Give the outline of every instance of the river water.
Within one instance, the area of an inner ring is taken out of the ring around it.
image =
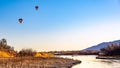
[[[83,62],[81,63],[76,65],[71,68],[120,68],[120,60],[112,59],[96,59],[96,56],[94,55],[81,55],[79,56],[60,56],[66,58],[70,58],[80,60]]]

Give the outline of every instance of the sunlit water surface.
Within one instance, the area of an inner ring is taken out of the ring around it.
[[[79,64],[72,67],[73,68],[120,68],[120,60],[110,59],[96,59],[96,56],[94,55],[84,55],[80,56],[61,56],[59,57],[70,58],[80,60],[83,62]]]

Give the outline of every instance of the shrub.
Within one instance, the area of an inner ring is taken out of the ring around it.
[[[34,56],[36,53],[36,51],[34,51],[31,49],[23,49],[19,51],[17,55],[17,56],[22,57],[29,57],[27,56],[31,57],[35,57]]]

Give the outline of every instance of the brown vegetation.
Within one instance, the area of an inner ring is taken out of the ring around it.
[[[35,55],[36,53],[36,51],[34,51],[31,49],[24,49],[20,50],[17,54],[17,57],[22,57],[31,56],[31,57]]]
[[[117,44],[113,43],[115,44],[112,43],[112,44],[106,47],[101,49],[99,53],[100,56],[119,56],[120,54],[120,42],[119,44],[115,43]]]
[[[52,51],[48,52],[51,53],[55,55],[98,55],[99,51],[95,50],[83,50],[79,51],[80,50],[76,51]]]
[[[80,63],[82,62],[78,60],[76,60],[71,59],[56,57],[43,58],[35,57],[16,57],[14,58],[0,58],[0,68],[70,68],[74,65]]]

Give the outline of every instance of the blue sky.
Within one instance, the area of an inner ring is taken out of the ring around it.
[[[118,0],[0,0],[0,38],[5,38],[8,40],[8,44],[14,47],[15,47],[15,49],[19,50],[23,48],[32,48],[39,51],[43,51],[60,50],[80,50],[97,44],[103,42],[111,41],[120,39],[120,30],[119,32],[120,26],[120,1]],[[18,21],[19,18],[23,18],[23,22],[21,25]],[[36,4],[37,5],[39,6],[39,10],[37,12],[35,9]]]

